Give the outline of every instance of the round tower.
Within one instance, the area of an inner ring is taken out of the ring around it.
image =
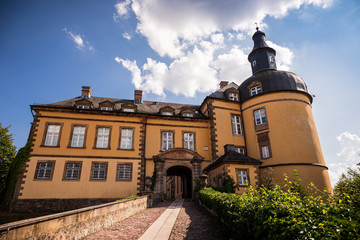
[[[298,76],[291,72],[281,71],[277,70],[275,61],[276,51],[268,46],[265,41],[265,33],[262,32],[257,29],[253,37],[254,47],[248,58],[252,68],[253,75],[242,83],[239,88],[240,100],[245,131],[246,145],[248,156],[261,160],[260,175],[264,176],[270,167],[274,170],[273,177],[277,183],[281,183],[284,178],[284,173],[292,177],[295,169],[300,171],[300,176],[303,181],[303,185],[306,186],[312,181],[319,190],[326,189],[332,193],[332,190],[327,167],[326,167],[312,113],[312,97],[309,93],[305,82]]]

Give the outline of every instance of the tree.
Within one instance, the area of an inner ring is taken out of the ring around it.
[[[10,127],[11,126],[5,127],[2,126],[2,122],[0,122],[0,192],[5,188],[6,184],[6,179],[11,165],[15,157],[16,153],[16,148],[13,144],[13,134],[11,134],[9,129]]]

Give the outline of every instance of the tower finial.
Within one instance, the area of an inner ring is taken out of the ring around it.
[[[259,29],[258,24],[259,23],[255,22],[257,32]]]

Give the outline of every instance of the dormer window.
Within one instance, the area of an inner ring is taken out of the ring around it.
[[[173,115],[173,112],[163,112],[160,114],[169,116]]]
[[[183,113],[183,116],[186,117],[193,117],[193,114],[191,113]]]
[[[87,105],[77,105],[77,108],[80,109],[88,109],[91,107]]]
[[[111,111],[114,109],[111,107],[101,107],[101,110],[107,111]]]
[[[251,88],[250,89],[250,95],[252,96],[262,93],[262,89],[260,85],[257,85]]]
[[[184,107],[186,108],[181,109],[181,116],[186,117],[193,117],[195,113],[195,110],[194,109],[189,107]]]
[[[135,109],[133,108],[123,108],[123,112],[135,112]]]
[[[160,114],[166,116],[170,116],[174,115],[175,111],[175,109],[169,106],[166,106],[160,109]]]
[[[234,93],[229,93],[229,100],[234,101],[238,101],[238,94]]]
[[[121,108],[122,112],[130,112],[128,113],[132,112],[136,112],[137,108],[137,106],[135,104],[131,103],[124,103],[126,104],[122,104]]]

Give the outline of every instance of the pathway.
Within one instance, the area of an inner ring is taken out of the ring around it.
[[[173,202],[167,202],[161,203],[154,207],[145,210],[110,227],[99,232],[89,236],[85,239],[90,240],[101,239],[99,240],[116,239],[130,239],[149,240],[153,239],[160,240],[165,240],[169,239],[174,240],[186,239],[207,240],[217,240],[226,239],[221,235],[219,221],[196,203],[188,199],[178,199]]]

